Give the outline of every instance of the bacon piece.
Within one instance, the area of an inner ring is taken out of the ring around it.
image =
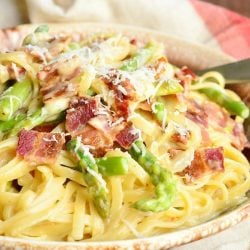
[[[131,83],[130,83],[129,79],[125,78],[124,78],[115,70],[110,70],[108,74],[102,77],[102,79],[104,82],[109,88],[109,89],[114,91],[117,99],[121,101],[125,99],[130,100],[134,99],[135,95],[135,90]]]
[[[29,131],[23,129],[20,134],[18,142],[17,151],[18,155],[28,161],[33,162],[37,164],[52,164],[55,162],[57,157],[65,142],[64,136],[59,133],[48,133],[38,132],[33,130]]]
[[[171,135],[171,140],[176,143],[186,145],[191,136],[191,132],[189,130],[185,130],[187,131],[184,131],[184,133],[176,132],[175,133]]]
[[[70,36],[60,35],[61,36],[56,35],[52,35],[48,33],[47,34],[43,34],[43,37],[38,37],[36,45],[33,45],[29,44],[17,49],[23,51],[31,56],[34,61],[37,62],[41,63],[45,63],[58,56],[62,53],[68,48],[68,44],[70,43],[72,39]]]
[[[207,114],[209,123],[210,124],[215,128],[225,128],[227,125],[230,118],[228,114],[218,105],[212,102],[208,101],[204,103],[204,112]]]
[[[187,100],[188,109],[186,115],[188,118],[194,122],[204,126],[205,127],[209,126],[208,125],[208,116],[204,109],[204,107],[195,101],[193,100]]]
[[[49,54],[51,58],[54,58],[59,55],[67,49],[68,49],[68,44],[71,42],[72,38],[73,37],[65,35],[61,35],[59,36],[55,36],[48,42],[50,42],[48,50],[49,50]]]
[[[37,76],[40,82],[41,87],[40,91],[43,97],[43,101],[45,102],[51,98],[55,98],[60,96],[67,97],[75,96],[77,93],[77,87],[78,89],[77,83],[73,81],[82,73],[81,63],[82,64],[80,57],[75,57],[65,60],[52,63],[44,66],[42,70],[38,72]]]
[[[106,109],[100,102],[97,98],[93,98],[79,97],[74,100],[70,103],[70,107],[67,111],[66,120],[66,130],[70,133],[72,137],[80,136],[83,144],[90,146],[90,152],[98,157],[103,156],[106,152],[112,148],[115,140],[116,135],[125,127],[124,119],[112,116],[110,110]]]
[[[197,77],[195,73],[189,68],[187,66],[183,66],[181,69],[181,71],[183,74],[183,75],[187,76],[191,76],[192,79],[195,79]]]
[[[112,123],[112,118],[110,114],[106,114],[108,115],[99,115],[89,120],[88,123],[83,130],[80,135],[84,144],[89,145],[91,146],[90,151],[94,156],[99,157],[103,156],[106,152],[112,149],[116,136],[125,126],[127,124],[121,120],[117,119],[117,117],[113,119]]]
[[[186,99],[185,101],[187,104],[188,109],[186,114],[187,118],[188,118],[200,126],[203,146],[208,146],[210,143],[209,135],[207,131],[208,126],[209,126],[216,130],[220,132],[225,133],[225,136],[230,136],[232,138],[231,143],[234,147],[240,150],[244,150],[244,147],[248,145],[248,141],[244,133],[244,129],[242,124],[238,123],[229,116],[224,109],[219,106],[211,101],[207,101],[202,104],[197,103],[195,100],[190,100]],[[225,128],[232,128],[232,133],[229,135]]]
[[[207,146],[211,145],[211,140],[208,132],[206,128],[202,127],[200,127],[202,139],[202,143],[201,141],[203,147],[209,147]]]
[[[193,79],[194,80],[195,80],[197,76],[196,75],[193,71],[186,66],[185,66],[181,68],[176,74],[177,79],[180,80],[180,84],[184,87],[185,90],[188,90],[190,85],[191,85]]]
[[[96,157],[102,157],[107,151],[112,149],[113,143],[113,138],[109,134],[92,126],[88,124],[87,124],[81,134],[81,140],[83,144],[90,146],[90,152]]]
[[[215,128],[222,128],[226,127],[228,122],[230,118],[228,114],[218,105],[213,102],[209,101],[206,101],[202,103],[201,104],[196,101],[192,99],[186,99],[187,107],[188,109],[186,115],[189,119],[197,123],[206,127],[209,125],[213,126]]]
[[[47,59],[51,57],[50,56],[47,48],[29,44],[29,45],[24,46],[19,49],[25,52],[25,53],[30,55],[33,59],[35,62],[42,63],[47,63]]]
[[[153,69],[154,69],[156,74],[155,77],[157,79],[159,79],[161,74],[165,71],[166,67],[166,65],[168,61],[166,57],[160,57],[160,58],[156,60],[155,64],[153,65]]]
[[[208,173],[220,172],[224,171],[224,161],[223,150],[222,146],[217,148],[205,148],[199,149],[195,151],[194,159],[191,163],[191,165],[184,169],[183,174],[187,174],[190,179],[190,180],[199,178],[205,174]]]
[[[123,117],[126,119],[128,118],[130,112],[129,107],[129,102],[126,100],[122,101],[116,101],[116,105],[117,113],[118,116]]]
[[[61,97],[68,98],[66,97],[71,97],[77,94],[77,90],[76,86],[72,83],[68,82],[61,82],[60,84],[56,85],[50,85],[46,87],[41,88],[40,92],[43,97],[43,101],[45,102],[50,100],[54,98]]]
[[[237,122],[235,122],[233,129],[233,137],[232,144],[233,146],[241,151],[249,144],[247,139],[244,133],[244,129],[242,124]]]
[[[138,45],[138,42],[136,38],[134,38],[130,40],[130,44],[135,45],[135,46]]]
[[[116,110],[118,115],[127,118],[129,114],[129,101],[131,100],[135,100],[136,98],[136,92],[134,88],[129,79],[123,77],[118,71],[114,69],[115,70],[110,70],[108,74],[102,77],[103,82],[107,85],[109,89],[114,91],[115,95],[115,108]]]
[[[175,148],[171,148],[168,150],[169,156],[170,159],[174,159],[179,153],[183,152],[183,149]]]
[[[12,62],[13,63],[8,63],[5,65],[0,65],[1,78],[0,79],[1,82],[5,82],[9,80],[15,80],[20,81],[23,77],[25,73],[26,72],[24,68],[20,67],[16,64]]]
[[[11,64],[7,66],[8,71],[10,76],[10,79],[16,79],[17,81],[21,81],[20,80],[24,75],[26,71],[24,68],[20,67],[14,63],[11,63]]]
[[[37,126],[32,129],[39,132],[50,132],[59,124],[55,123],[49,123],[47,124],[42,124]]]
[[[132,124],[128,123],[127,126],[116,135],[116,140],[118,144],[122,147],[126,149],[129,149],[132,143],[139,138],[139,133],[133,128]]]
[[[65,123],[66,130],[72,134],[74,136],[81,134],[81,133],[85,126],[88,121],[95,116],[95,113],[97,109],[97,100],[94,98],[79,97],[71,101],[71,102],[67,111],[66,120],[66,125]]]

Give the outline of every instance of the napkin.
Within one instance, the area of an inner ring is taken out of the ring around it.
[[[30,21],[34,23],[53,22],[63,22],[67,21],[74,22],[109,22],[127,24],[140,26],[162,31],[196,43],[201,43],[218,50],[221,50],[238,59],[250,57],[250,19],[239,15],[226,9],[196,0],[106,0],[44,0],[40,1],[34,0],[26,0],[29,12]]]

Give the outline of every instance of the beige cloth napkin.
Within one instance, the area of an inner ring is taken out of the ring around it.
[[[187,0],[44,0],[40,1],[34,0],[26,0],[29,12],[30,20],[35,23],[48,22],[63,22],[67,21],[74,22],[80,21],[87,22],[110,22],[134,25],[150,28],[167,32],[167,33],[184,38],[191,41],[196,42],[203,43],[218,49],[219,46],[214,38],[205,25],[203,21],[197,12]]]

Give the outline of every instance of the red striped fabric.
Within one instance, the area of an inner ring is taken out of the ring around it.
[[[238,59],[249,58],[250,56],[250,19],[228,10],[224,8],[220,7],[207,3],[196,0],[189,0],[197,12],[201,17],[206,25],[208,29],[217,40],[219,44],[223,51]]]

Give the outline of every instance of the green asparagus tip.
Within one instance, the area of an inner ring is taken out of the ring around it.
[[[115,156],[113,157],[105,157],[97,159],[96,160],[96,164],[97,162],[98,169],[103,176],[112,176],[123,175],[127,174],[128,170],[128,163],[127,158],[119,156]]]
[[[48,32],[49,30],[49,29],[48,25],[44,24],[45,25],[41,25],[36,28],[34,32],[37,33],[44,32]]]
[[[139,210],[143,211],[147,211],[158,212],[166,210],[170,207],[174,200],[176,196],[176,184],[172,175],[167,169],[161,167],[156,157],[150,152],[146,148],[142,141],[137,141],[132,144],[132,146],[129,151],[133,159],[137,161],[141,166],[149,175],[152,183],[155,187],[155,197],[151,199],[143,199],[138,201],[133,204],[133,207]]]
[[[219,87],[214,88],[210,87],[205,87],[201,89],[198,91],[204,94],[211,100],[215,102],[226,109],[230,114],[239,116],[245,119],[249,116],[249,109],[245,104],[245,103],[241,101],[237,101],[233,99],[226,93],[224,89],[220,89]]]
[[[73,139],[69,141],[66,145],[67,150],[70,151],[74,151],[74,149],[75,149],[77,144],[77,140],[75,139]]]
[[[69,44],[68,47],[72,50],[76,50],[81,48],[80,44],[75,42],[73,42]]]
[[[241,117],[245,119],[249,117],[249,108],[245,108],[244,111],[243,109],[240,115]]]
[[[98,167],[94,158],[92,154],[88,150],[83,147],[84,146],[78,138],[73,139],[67,143],[67,149],[78,159],[78,163],[81,168],[84,179],[88,187],[89,192],[92,197],[94,203],[97,210],[101,217],[107,218],[109,214],[110,206],[108,197],[108,193],[106,187],[106,183],[98,171]]]

